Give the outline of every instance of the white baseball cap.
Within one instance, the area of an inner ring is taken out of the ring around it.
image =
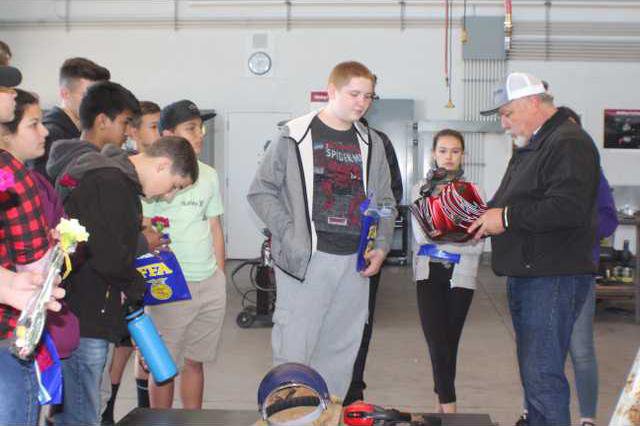
[[[493,106],[479,113],[484,116],[491,115],[498,113],[500,108],[505,105],[514,100],[529,96],[545,93],[546,91],[542,80],[530,74],[521,72],[513,72],[507,76],[506,81],[493,91]]]

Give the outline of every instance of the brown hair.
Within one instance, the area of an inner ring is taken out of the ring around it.
[[[190,143],[184,138],[176,136],[165,136],[160,138],[156,141],[145,151],[144,155],[153,158],[162,157],[170,159],[172,162],[171,173],[184,177],[190,177],[192,184],[197,181],[199,172],[198,165],[198,159]]]
[[[85,79],[94,82],[110,80],[110,73],[108,69],[86,58],[80,57],[66,59],[60,68],[59,81],[60,85],[68,87],[76,80],[81,79]]]
[[[375,87],[376,81],[376,77],[364,64],[354,61],[349,61],[340,63],[334,67],[330,74],[328,82],[333,85],[338,89],[339,89],[348,84],[351,79],[359,77],[369,79]]]
[[[440,138],[446,136],[450,136],[455,138],[459,140],[461,144],[462,151],[466,150],[465,149],[465,143],[463,135],[458,131],[451,129],[443,129],[434,135],[433,140],[432,150],[435,151],[437,147],[437,143]]]
[[[0,124],[0,128],[11,134],[16,134],[18,130],[18,127],[24,116],[25,111],[30,105],[39,104],[39,100],[36,94],[20,89],[16,88],[15,111],[14,119],[10,122]]]
[[[142,123],[142,116],[149,114],[160,113],[161,111],[159,105],[153,102],[149,101],[140,101],[140,113],[135,116],[134,117],[131,122],[131,126],[135,128],[139,128]]]
[[[12,53],[10,48],[8,44],[0,40],[0,66],[8,66],[11,58],[12,58]]]

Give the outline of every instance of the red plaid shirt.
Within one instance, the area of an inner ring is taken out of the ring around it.
[[[14,187],[7,190],[8,197],[2,197],[0,204],[0,265],[6,269],[15,270],[16,265],[24,265],[32,263],[42,258],[46,253],[50,246],[48,238],[48,230],[37,187],[29,172],[22,163],[6,151],[0,149],[0,169],[13,173],[15,182]],[[0,339],[11,337],[19,312],[11,307],[0,304]]]

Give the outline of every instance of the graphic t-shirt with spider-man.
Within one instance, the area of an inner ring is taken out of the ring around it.
[[[363,179],[362,157],[355,128],[344,131],[336,130],[323,123],[319,118],[315,117],[311,124],[311,131],[313,143],[314,174],[313,212],[312,217],[318,238],[317,247],[319,251],[341,255],[352,254],[357,251],[360,235],[360,219],[359,206],[365,198]]]

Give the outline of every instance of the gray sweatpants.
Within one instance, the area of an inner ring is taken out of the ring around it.
[[[299,282],[276,267],[277,298],[273,320],[272,343],[274,366],[287,362],[299,362],[310,366],[315,369],[323,376],[331,394],[344,399],[350,383],[355,359],[361,342],[364,325],[368,314],[369,279],[361,276],[356,270],[356,255],[339,256],[316,251],[312,256],[304,282]]]

